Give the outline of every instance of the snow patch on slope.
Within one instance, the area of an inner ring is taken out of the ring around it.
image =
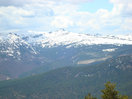
[[[118,48],[113,48],[111,49],[104,49],[101,51],[106,52],[112,52],[116,50]]]

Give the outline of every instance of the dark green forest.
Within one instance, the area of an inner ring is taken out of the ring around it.
[[[101,98],[101,92],[100,90],[104,88],[104,84],[108,81],[112,82],[117,84],[117,90],[119,90],[120,94],[129,96],[130,98],[132,91],[132,55],[123,55],[116,58],[112,58],[102,63],[94,65],[74,67],[66,67],[54,70],[41,74],[29,77],[18,79],[5,81],[1,81],[0,84],[0,99],[84,99],[87,94],[91,92],[91,95],[95,96],[99,99]]]

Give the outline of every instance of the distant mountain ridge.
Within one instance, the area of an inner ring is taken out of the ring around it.
[[[22,73],[23,76],[23,73],[31,71],[31,75],[41,72],[44,72],[53,69],[61,67],[70,66],[74,66],[81,63],[81,64],[85,62],[88,65],[89,61],[96,62],[97,60],[102,61],[101,59],[106,59],[107,57],[111,57],[120,55],[125,54],[130,54],[132,49],[132,35],[124,35],[112,36],[110,35],[104,36],[97,34],[98,35],[93,35],[77,33],[69,32],[63,29],[53,32],[32,32],[24,33],[18,34],[20,33],[9,33],[8,35],[4,35],[0,34],[0,80],[19,77]],[[38,70],[37,72],[35,71]]]
[[[13,51],[18,48],[22,45],[25,46],[30,49],[32,53],[37,54],[37,51],[35,51],[34,46],[39,46],[43,48],[47,47],[50,48],[50,47],[65,46],[67,48],[74,47],[83,46],[93,45],[106,44],[121,45],[132,45],[132,35],[119,35],[115,36],[109,35],[105,36],[99,35],[92,35],[76,33],[66,31],[63,29],[64,30],[60,30],[53,32],[48,33],[44,32],[37,32],[39,33],[32,32],[19,35],[20,34],[9,33],[7,37],[1,36],[0,37],[0,43],[2,48],[0,50],[1,53],[5,53],[9,56],[21,55],[19,54],[21,54],[19,50],[15,51],[17,52]]]

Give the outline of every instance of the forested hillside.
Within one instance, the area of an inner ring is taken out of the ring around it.
[[[117,89],[123,94],[127,94],[125,95],[131,96],[132,90],[132,77],[131,79],[132,73],[132,55],[124,55],[116,58],[113,58],[108,60],[103,63],[96,65],[77,67],[67,67],[59,69],[58,69],[42,74],[26,78],[15,80],[4,81],[0,82],[0,99],[83,99],[89,92],[93,95],[99,97],[100,91],[104,86],[104,82],[105,84],[108,80],[117,84]]]

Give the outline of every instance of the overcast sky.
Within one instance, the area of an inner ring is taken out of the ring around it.
[[[53,31],[58,29],[59,28],[65,28],[66,30],[81,33],[93,33],[112,34],[110,33],[117,34],[132,34],[132,0],[0,0],[0,32],[10,32],[31,31]]]

